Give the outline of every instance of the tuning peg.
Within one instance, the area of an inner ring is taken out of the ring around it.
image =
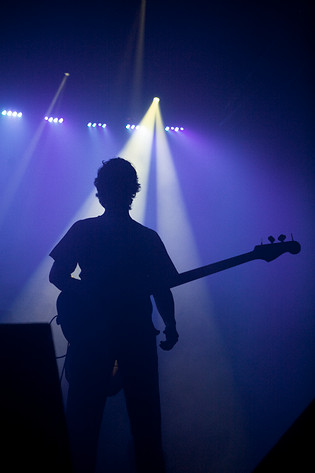
[[[278,239],[280,242],[284,242],[286,238],[286,235],[282,234],[280,235],[279,235]]]
[[[270,242],[270,243],[274,243],[275,239],[273,236],[269,236],[268,239]]]

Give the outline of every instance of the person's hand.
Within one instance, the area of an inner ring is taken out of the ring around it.
[[[163,332],[165,334],[166,338],[166,339],[160,342],[160,348],[166,351],[168,351],[172,349],[177,342],[179,338],[179,336],[175,325],[171,325],[173,326],[167,326]]]

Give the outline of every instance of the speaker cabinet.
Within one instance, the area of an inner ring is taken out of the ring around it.
[[[58,370],[50,325],[45,323],[33,324],[0,324],[0,377],[1,381],[0,396],[1,422],[0,420],[1,438],[0,470],[10,472],[29,471],[33,473],[72,472],[68,439]]]

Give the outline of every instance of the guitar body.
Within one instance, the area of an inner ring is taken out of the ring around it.
[[[68,292],[62,291],[59,295],[56,302],[57,310],[57,324],[59,324],[66,339],[70,342],[73,338],[80,339],[88,328],[88,323],[89,313],[86,302],[83,298]]]
[[[71,292],[62,291],[59,295],[56,302],[57,310],[57,324],[59,324],[65,337],[70,343],[74,341],[92,343],[98,341],[102,344],[105,336],[109,343],[113,333],[123,336],[133,336],[140,332],[147,333],[151,333],[153,324],[151,319],[152,307],[150,296],[146,292],[144,298],[142,291],[138,294],[128,293],[128,290],[122,292],[121,288],[108,288],[101,294],[97,294],[93,290],[89,295]]]
[[[57,322],[61,327],[64,336],[69,343],[74,339],[77,341],[87,337],[91,322],[91,311],[88,310],[86,301],[81,298],[76,297],[72,294],[65,292],[61,292],[58,297],[56,302],[57,308]],[[112,374],[109,382],[107,394],[109,396],[115,396],[123,387],[123,382],[118,365],[117,359],[114,364]]]

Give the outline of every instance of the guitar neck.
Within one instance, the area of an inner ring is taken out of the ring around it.
[[[256,259],[253,251],[237,256],[220,261],[215,263],[203,266],[195,269],[180,273],[174,282],[171,287],[176,287],[184,284],[215,273],[225,270],[229,268],[234,267],[253,260]]]

